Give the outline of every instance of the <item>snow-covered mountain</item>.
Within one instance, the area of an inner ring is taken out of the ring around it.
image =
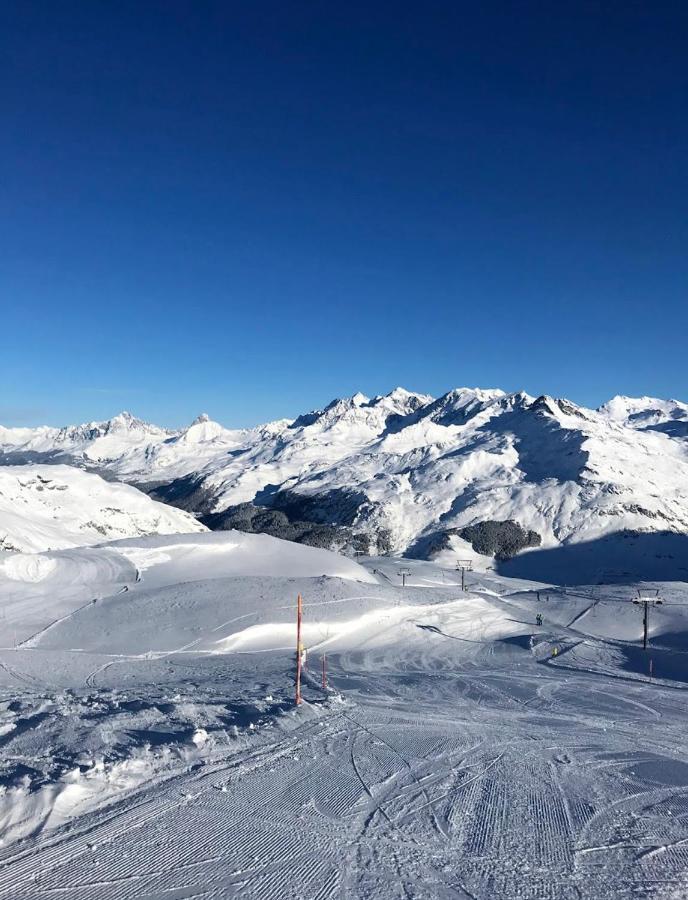
[[[508,557],[525,548],[550,548],[599,539],[616,532],[688,534],[688,405],[675,401],[617,397],[595,411],[566,400],[460,387],[437,399],[399,389],[371,399],[361,394],[331,402],[326,408],[252,429],[229,430],[203,416],[182,431],[169,432],[123,414],[108,422],[63,429],[0,429],[0,447],[5,463],[33,459],[62,459],[138,485],[157,497],[196,513],[211,527],[261,531],[313,544],[378,553],[399,553],[425,557],[445,553],[458,557]]]
[[[205,527],[190,514],[155,501],[132,486],[108,482],[98,475],[63,465],[28,465],[22,466],[0,467],[0,550],[20,551],[34,553],[50,550],[66,549],[115,539],[155,534],[169,534],[206,531]]]
[[[662,400],[647,397],[635,398],[617,396],[601,407],[600,411],[614,421],[619,421],[640,430],[655,430],[676,437],[688,437],[688,404],[673,400]]]

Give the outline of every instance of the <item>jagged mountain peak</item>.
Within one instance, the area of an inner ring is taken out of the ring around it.
[[[403,415],[411,413],[432,402],[434,398],[429,395],[416,393],[409,391],[402,387],[397,387],[384,395],[378,395],[370,401],[370,406],[382,406],[391,408],[396,412]]]
[[[416,417],[429,418],[437,424],[445,426],[456,425],[463,425],[476,414],[490,407],[496,402],[502,402],[507,395],[499,389],[487,390],[460,387],[450,391],[419,409]]]
[[[502,407],[511,409],[516,408],[527,409],[533,406],[538,398],[534,397],[523,390],[503,394],[498,399]],[[544,398],[547,395],[539,395]]]
[[[401,386],[397,386],[386,394],[385,396],[391,399],[396,400],[400,400],[402,401],[411,397],[416,397],[420,395],[409,391]]]
[[[148,431],[156,433],[165,430],[156,425],[145,421],[137,417],[125,410],[101,424],[105,427],[105,433],[127,431]]]
[[[578,405],[566,398],[557,398],[555,402],[560,411],[565,415],[579,418],[589,420],[593,418],[590,411]]]
[[[307,428],[316,424],[320,426],[326,426],[337,421],[360,408],[369,404],[371,400],[360,391],[349,397],[335,398],[323,408],[310,411],[297,417],[289,426],[292,429]]]
[[[540,395],[531,402],[524,404],[525,408],[534,413],[548,415],[553,417],[559,419],[562,412],[564,411],[556,398],[548,395]]]
[[[91,438],[115,433],[138,432],[148,432],[156,434],[167,433],[166,429],[145,421],[125,410],[114,416],[104,421],[94,421],[78,425],[68,426],[60,429],[60,435],[67,437],[82,437]]]

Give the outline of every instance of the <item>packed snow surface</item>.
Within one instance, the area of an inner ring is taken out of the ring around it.
[[[428,562],[370,558],[357,561],[268,537],[229,533],[144,537],[41,554],[0,553],[0,774],[0,898],[91,900],[195,898],[479,898],[676,898],[688,895],[688,752],[685,739],[688,635],[688,585],[662,583],[663,605],[650,608],[649,651],[642,650],[642,611],[630,601],[639,588],[648,596],[659,584],[595,584],[564,588],[485,572],[468,572],[465,592],[458,573]],[[293,706],[297,594],[303,595],[304,704]]]
[[[67,465],[25,465],[21,466],[0,467],[0,550],[37,551],[67,548],[126,537],[156,533],[203,532],[207,529],[189,514],[154,500],[131,486],[105,481],[99,476]]]

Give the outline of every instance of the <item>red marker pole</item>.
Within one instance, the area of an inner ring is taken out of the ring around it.
[[[302,607],[302,598],[299,593],[297,600],[297,631],[296,654],[296,680],[295,705],[299,706],[302,702],[301,691],[302,648],[301,639]]]

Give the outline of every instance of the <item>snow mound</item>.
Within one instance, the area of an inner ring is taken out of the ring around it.
[[[3,615],[0,619],[0,644],[30,643],[31,647],[46,631],[52,635],[59,624],[64,629],[80,609],[85,619],[73,619],[74,632],[69,631],[68,647],[86,647],[88,622],[99,621],[106,616],[110,601],[117,601],[116,609],[135,609],[139,594],[162,592],[151,608],[146,602],[134,618],[125,614],[123,622],[133,632],[127,647],[140,638],[143,627],[142,610],[153,610],[153,618],[147,626],[150,633],[160,632],[159,610],[169,603],[171,623],[191,614],[190,628],[202,624],[205,614],[193,609],[191,582],[212,586],[200,592],[213,610],[219,610],[215,623],[229,617],[225,611],[236,602],[231,591],[221,586],[225,581],[261,578],[268,585],[264,592],[279,606],[285,603],[280,588],[274,586],[281,579],[335,580],[339,583],[377,584],[375,577],[362,566],[332,552],[300,545],[263,535],[252,535],[236,532],[146,536],[102,545],[37,554],[0,554],[0,595],[3,600]],[[96,632],[106,643],[114,641],[114,634],[124,628],[121,621],[113,631]],[[255,611],[254,600],[246,611]]]
[[[299,577],[326,576],[374,584],[376,580],[368,570],[348,558],[327,550],[296,544],[266,535],[230,531],[192,535],[158,536],[118,541],[108,546],[137,566],[147,586],[169,584],[176,582],[237,576]]]

